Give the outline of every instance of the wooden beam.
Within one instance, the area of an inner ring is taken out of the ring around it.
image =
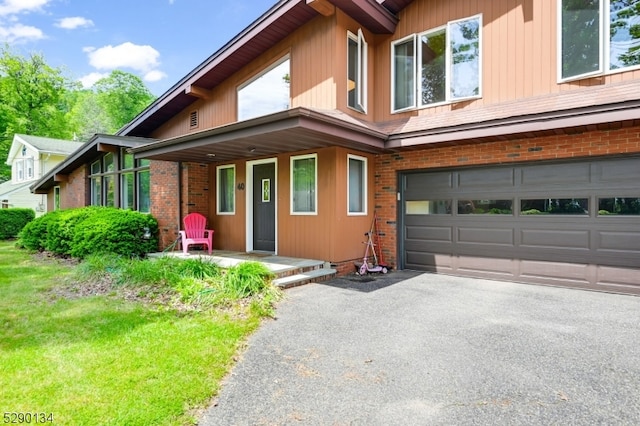
[[[56,182],[68,182],[69,178],[69,175],[67,174],[56,174],[58,173],[54,174],[53,179]]]
[[[119,147],[114,145],[101,143],[98,143],[97,147],[97,151],[100,152],[106,152],[117,153],[119,148]]]
[[[324,16],[332,16],[335,12],[335,6],[327,0],[306,0],[306,4]]]
[[[213,96],[212,95],[211,91],[195,85],[188,85],[185,90],[185,94],[193,96],[197,98],[204,99],[209,99]]]

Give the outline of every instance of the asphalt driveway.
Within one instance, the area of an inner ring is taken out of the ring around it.
[[[278,307],[276,320],[266,322],[250,340],[244,355],[224,384],[218,399],[202,418],[200,425],[358,425],[619,424],[640,425],[640,297],[399,271],[370,280],[355,276],[286,290],[286,298]]]

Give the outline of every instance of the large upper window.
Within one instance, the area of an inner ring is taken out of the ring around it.
[[[348,32],[348,49],[347,82],[347,86],[348,106],[361,112],[366,112],[366,104],[367,100],[366,96],[367,80],[367,53],[368,45],[361,30],[358,30],[357,36]]]
[[[131,209],[146,213],[150,212],[150,174],[149,169],[150,161],[145,159],[135,160],[133,155],[122,149],[118,155],[109,153],[90,164],[90,189],[92,205],[117,207],[125,209]]]
[[[272,66],[262,73],[240,87],[237,92],[238,114],[238,121],[246,120],[252,118],[288,109],[290,104],[290,59],[286,57]]]
[[[317,166],[316,168],[317,157],[316,153],[311,155],[295,156],[291,158],[291,214],[316,214],[317,198]]]
[[[234,164],[229,166],[221,166],[217,168],[217,214],[231,214],[235,213],[235,168]]]
[[[611,71],[640,66],[640,0],[560,0],[559,5],[560,56],[559,81],[589,76]]]
[[[392,108],[393,112],[419,107],[423,107],[477,97],[481,96],[481,15],[450,22],[440,28],[409,36],[392,44]]]

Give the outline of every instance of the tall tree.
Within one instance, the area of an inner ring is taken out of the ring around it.
[[[24,133],[39,136],[66,138],[72,137],[73,133],[64,118],[66,112],[69,108],[66,99],[65,94],[70,84],[69,79],[65,78],[61,70],[47,65],[42,55],[33,53],[27,57],[23,57],[12,52],[6,46],[0,49],[0,160],[0,182],[10,179],[10,169],[5,163],[7,153],[14,133]]]
[[[115,132],[130,121],[154,100],[154,96],[144,84],[140,78],[132,74],[117,70],[113,70],[109,76],[98,81],[94,86],[96,92],[98,97],[97,102],[104,110],[111,120],[112,127],[110,131]]]

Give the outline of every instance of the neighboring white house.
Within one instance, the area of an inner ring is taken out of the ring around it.
[[[12,167],[12,175],[10,181],[0,184],[0,208],[18,207],[34,209],[37,216],[45,213],[47,209],[46,195],[36,194],[31,193],[29,186],[39,179],[81,146],[84,142],[48,138],[19,134],[15,133],[6,163]]]

